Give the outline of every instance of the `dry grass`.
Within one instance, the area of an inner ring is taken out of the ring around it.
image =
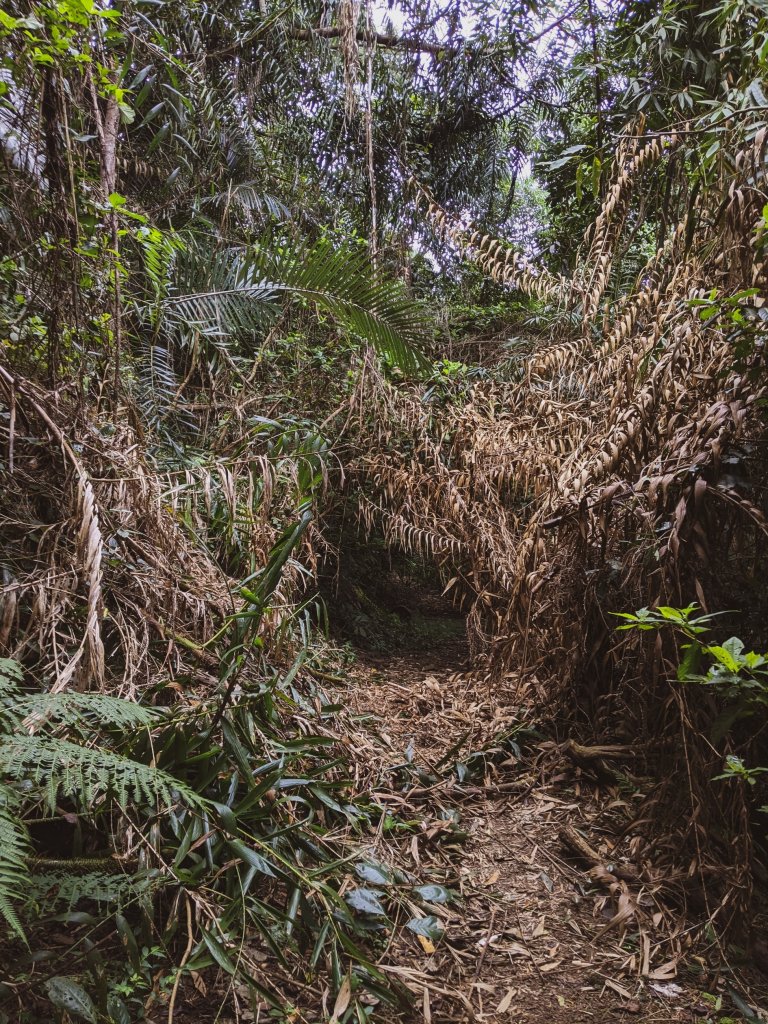
[[[127,696],[182,679],[186,687],[215,687],[218,662],[204,646],[233,610],[233,596],[243,567],[264,565],[279,532],[277,524],[291,515],[299,459],[268,457],[253,438],[236,436],[205,464],[169,471],[157,466],[143,437],[130,423],[134,411],[122,406],[117,422],[92,419],[67,392],[54,394],[2,368],[0,383],[16,413],[1,442],[14,453],[0,504],[0,528],[3,532],[5,577],[0,602],[0,638],[3,654],[17,659],[54,689],[99,687]],[[274,639],[295,601],[304,571],[290,564],[261,626],[265,637]],[[311,530],[304,543],[303,563],[314,566],[319,535]]]

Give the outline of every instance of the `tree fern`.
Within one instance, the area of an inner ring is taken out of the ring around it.
[[[0,659],[0,718],[5,723],[6,731],[16,728],[27,719],[34,718],[39,722],[54,723],[70,726],[83,725],[93,728],[109,725],[127,729],[150,726],[156,722],[159,714],[156,710],[119,698],[99,693],[64,692],[55,694],[43,692],[25,693],[21,688],[23,681],[23,673],[18,663],[10,659]]]
[[[63,905],[69,910],[86,900],[100,908],[114,907],[121,909],[152,894],[169,882],[168,876],[160,875],[139,874],[133,875],[103,871],[87,871],[79,874],[71,870],[55,870],[43,872],[33,872],[29,878],[25,894],[27,905],[39,914],[47,913]]]
[[[0,856],[0,915],[17,935],[24,936],[15,904],[41,888],[31,880],[28,865],[31,849],[30,838],[22,818],[23,797],[43,795],[51,809],[55,810],[61,797],[68,798],[85,813],[111,799],[124,810],[130,802],[168,806],[180,801],[199,808],[204,801],[190,788],[163,771],[91,743],[110,726],[128,734],[155,725],[160,713],[126,700],[97,693],[24,693],[22,667],[7,658],[0,661]],[[89,898],[121,902],[130,889],[135,899],[144,884],[138,879],[127,881],[95,875],[89,887],[81,875],[70,881],[58,880],[58,889],[76,899],[77,891]],[[63,729],[73,738],[84,734],[91,746],[54,734]]]
[[[93,730],[108,725],[127,730],[150,726],[157,721],[158,712],[130,701],[98,693],[61,692],[57,694],[37,693],[20,696],[12,701],[9,708],[18,722],[33,719],[69,726],[86,726]]]
[[[12,659],[2,658],[0,661],[0,700],[18,693],[20,687],[23,680],[23,674],[20,665]]]

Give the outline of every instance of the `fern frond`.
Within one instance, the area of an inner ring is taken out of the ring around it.
[[[20,938],[24,938],[24,933],[13,904],[21,900],[26,892],[29,881],[28,860],[30,853],[30,845],[28,833],[17,812],[18,804],[17,794],[9,787],[0,783],[0,914],[12,931]]]
[[[8,778],[32,783],[43,791],[49,805],[53,808],[61,795],[72,798],[78,805],[91,809],[99,798],[111,795],[123,809],[131,801],[170,805],[181,799],[189,805],[202,806],[203,800],[187,786],[161,770],[100,748],[88,748],[66,740],[47,736],[16,735],[0,738],[0,769]]]
[[[63,904],[70,911],[83,902],[95,903],[99,908],[114,906],[121,909],[154,893],[169,881],[167,876],[158,874],[150,876],[146,874],[132,875],[94,871],[78,874],[71,871],[52,871],[31,873],[26,892],[27,904],[32,906],[42,915]]]
[[[23,681],[23,675],[21,667],[15,660],[4,658],[0,658],[0,700],[17,694]]]
[[[61,692],[57,694],[41,693],[26,695],[13,700],[12,710],[15,717],[20,721],[31,717],[37,720],[51,721],[68,726],[86,725],[93,728],[110,725],[129,730],[150,726],[156,722],[158,715],[156,711],[127,700],[98,693]]]

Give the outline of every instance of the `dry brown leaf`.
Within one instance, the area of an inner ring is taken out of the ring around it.
[[[627,1000],[633,1000],[633,994],[623,986],[616,982],[610,979],[606,979],[605,984],[606,986]]]
[[[644,977],[648,977],[649,972],[650,954],[650,938],[648,934],[644,932],[641,935],[641,940],[642,958],[640,974]]]
[[[551,972],[555,970],[562,965],[563,960],[556,960],[540,965],[539,970],[543,973],[547,973]]]
[[[659,981],[665,981],[673,978],[677,976],[678,959],[672,959],[659,967],[652,970],[647,975],[649,979]]]
[[[517,943],[512,943],[512,944],[503,948],[503,952],[504,952],[512,956],[531,956],[527,948]]]
[[[517,988],[509,988],[505,995],[503,996],[496,1009],[496,1013],[499,1014],[505,1013],[511,1007],[513,999],[517,993]]]
[[[351,978],[348,974],[342,983],[336,998],[330,1024],[338,1024],[339,1019],[347,1009],[350,1003],[352,993]]]

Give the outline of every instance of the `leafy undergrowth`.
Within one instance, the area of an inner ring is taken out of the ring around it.
[[[31,692],[17,663],[3,662],[3,732],[0,743],[6,775],[22,784],[4,786],[4,913],[16,936],[6,958],[0,1011],[9,1022],[36,1019],[42,1006],[85,1020],[138,1021],[162,1012],[172,1019],[177,1006],[195,1002],[211,985],[218,1001],[279,1015],[295,1004],[316,1012],[332,991],[354,993],[403,1010],[410,1004],[405,988],[374,965],[389,935],[383,923],[396,907],[411,907],[418,916],[431,891],[419,888],[417,874],[382,865],[371,852],[381,833],[413,830],[419,823],[402,821],[357,774],[347,735],[355,729],[312,679],[313,668],[304,664],[305,647],[290,670],[256,682],[241,681],[224,714],[220,702],[188,698],[173,709],[152,708],[97,694]]]
[[[21,782],[4,793],[14,833],[5,836],[11,900],[3,910],[18,932],[6,954],[2,1010],[8,1023],[43,1019],[127,1022],[196,1020],[314,1022],[515,1020],[537,1024],[610,1019],[723,1023],[760,1020],[756,1006],[767,1004],[764,980],[748,964],[760,951],[720,946],[696,900],[695,884],[637,860],[632,825],[655,783],[636,767],[630,748],[589,748],[555,739],[505,687],[492,686],[467,669],[465,644],[440,637],[417,653],[354,662],[307,634],[290,667],[238,675],[228,703],[177,687],[171,706],[140,704],[94,693],[42,693],[31,688],[17,663],[3,661],[1,750],[8,774]]]

